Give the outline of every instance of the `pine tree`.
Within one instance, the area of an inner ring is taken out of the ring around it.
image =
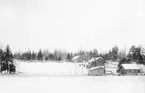
[[[127,56],[129,58],[133,61],[137,62],[135,63],[139,63],[143,64],[144,63],[143,60],[143,56],[141,54],[141,48],[140,47],[132,46]]]
[[[3,51],[4,50],[0,49],[0,68],[2,68],[2,61]],[[1,71],[1,70],[0,69],[0,71]]]
[[[117,56],[118,58],[118,54],[119,48],[116,46],[114,46],[112,49],[112,60],[117,60],[118,59]]]
[[[94,58],[98,57],[98,51],[99,50],[95,49],[93,51],[93,56]]]
[[[32,54],[30,50],[28,53],[28,60],[31,60]]]
[[[45,49],[44,51],[43,49],[43,58],[46,62],[49,58],[49,51]]]
[[[42,60],[43,56],[41,49],[40,49],[37,55],[37,60]]]
[[[67,55],[67,60],[70,61],[71,61],[71,56],[69,52]]]
[[[11,51],[11,49],[9,45],[8,46],[7,44],[6,49],[3,53],[1,61],[2,61],[1,67],[1,71],[2,71],[6,70],[7,72],[8,74],[8,72],[11,73],[16,71],[15,68],[16,68],[13,63],[13,55]]]
[[[35,54],[33,50],[31,57],[31,60],[36,60],[36,52]]]

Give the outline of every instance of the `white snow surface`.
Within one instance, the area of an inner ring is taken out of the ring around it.
[[[26,62],[16,61],[16,67],[17,67],[16,69],[17,71],[22,73],[24,75],[83,75],[85,70],[84,70],[85,68],[79,66],[79,63],[63,62],[55,62],[51,61],[45,62]]]
[[[80,76],[0,76],[0,93],[145,93],[145,77],[140,77],[136,76],[132,77],[122,76],[108,76],[102,77]]]
[[[145,77],[143,76],[96,76],[82,76],[80,75],[82,70],[83,69],[77,65],[79,64],[75,63],[68,63],[64,62],[62,63],[46,62],[42,63],[38,62],[37,63],[21,62],[16,62],[17,67],[17,71],[19,71],[26,74],[18,75],[11,75],[13,76],[7,75],[0,75],[0,93],[145,93]],[[58,73],[64,72],[62,73],[67,75],[65,77],[64,75],[56,76],[51,75],[43,76],[46,74],[53,74],[57,72]],[[75,73],[75,72],[79,74],[78,76],[74,75],[75,76],[68,75],[70,76],[67,76],[68,72],[69,74],[70,72]]]

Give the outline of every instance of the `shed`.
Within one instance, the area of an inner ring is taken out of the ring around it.
[[[105,75],[105,70],[104,66],[100,66],[96,67],[93,68],[89,69],[88,70],[88,75],[91,76],[100,76]]]
[[[138,65],[136,64],[121,64],[121,65],[119,69],[119,73],[123,75],[138,75],[140,73],[140,69]]]

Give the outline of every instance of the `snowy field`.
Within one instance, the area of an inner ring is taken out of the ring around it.
[[[42,62],[38,62],[40,61],[34,62],[30,62],[16,61],[16,63],[17,71],[22,73],[24,75],[53,75],[51,76],[60,75],[69,75],[69,76],[73,75],[77,76],[86,75],[87,73],[87,71],[85,67],[81,66],[79,66],[80,63],[63,62],[58,62],[52,61],[44,62],[46,61]],[[118,62],[113,62],[109,63],[109,62],[105,65],[106,71],[113,71],[111,72],[116,73],[118,65],[116,63]]]
[[[46,62],[24,62],[16,61],[16,63],[17,71],[22,73],[22,75],[54,75],[52,76],[57,75],[84,75],[83,71],[85,70],[85,69],[79,66],[79,63],[63,62],[50,62],[52,61]]]
[[[20,62],[16,62],[17,67],[17,71],[19,71],[23,73],[24,74],[18,75],[14,75],[10,76],[4,75],[0,75],[0,93],[145,93],[145,77],[143,76],[104,76],[98,76],[94,77],[90,76],[82,76],[82,68],[78,66],[80,64],[76,63],[67,63],[65,62],[61,63],[47,62],[42,63],[38,62],[36,63]]]
[[[113,76],[100,77],[76,76],[0,76],[0,93],[145,93],[145,77],[140,77],[134,76],[130,77],[124,76],[125,77]]]

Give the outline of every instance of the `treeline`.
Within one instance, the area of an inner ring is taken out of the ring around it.
[[[129,52],[126,57],[122,58],[119,62],[118,66],[119,68],[121,64],[126,63],[134,63],[132,62],[139,64],[144,64],[145,66],[145,49],[141,46],[132,46],[129,51]]]
[[[73,57],[77,56],[81,56],[83,59],[84,60],[88,60],[92,58],[93,57],[98,57],[98,53],[97,49],[95,49],[92,51],[86,51],[80,50],[77,52],[76,53],[72,52],[68,52],[55,49],[54,52],[49,52],[48,50],[44,50],[40,49],[38,52],[29,50],[22,53],[18,52],[14,53],[14,58],[18,60],[34,61],[38,60],[43,61],[41,60],[49,61],[47,60],[62,61],[72,61]]]
[[[131,47],[128,52],[129,53],[126,53],[126,49],[118,50],[120,49],[116,46],[113,47],[112,50],[111,50],[107,53],[100,55],[102,57],[106,60],[118,61],[119,63],[119,65],[123,63],[132,63],[133,62],[141,64],[145,64],[145,49],[141,46],[136,46],[135,45],[131,46]]]
[[[94,57],[101,57],[106,60],[115,61],[122,63],[122,60],[127,63],[130,62],[135,62],[141,64],[145,64],[145,50],[142,46],[138,46],[132,45],[134,46],[130,46],[132,47],[130,48],[128,53],[126,53],[126,49],[120,49],[116,46],[112,47],[112,48],[109,52],[103,53],[98,53],[97,49],[95,49],[91,51],[82,51],[82,50],[75,54],[82,56],[82,60],[83,59],[82,61],[87,61],[86,62],[89,60]]]
[[[48,61],[46,60],[62,61],[72,61],[72,58],[76,56],[81,56],[82,60],[82,61],[86,61],[86,62],[92,58],[97,57],[101,57],[105,59],[105,60],[118,61],[122,60],[123,59],[129,59],[131,61],[135,61],[135,62],[144,64],[145,62],[144,48],[140,46],[135,46],[133,45],[130,49],[128,53],[126,53],[126,49],[120,49],[116,46],[112,47],[109,52],[103,53],[99,53],[97,49],[95,49],[88,51],[79,50],[79,51],[75,53],[71,52],[67,52],[59,50],[55,50],[54,52],[50,52],[47,50],[43,50],[42,52],[41,48],[38,52],[32,51],[26,51],[22,53],[17,52],[15,53],[14,54],[14,58],[18,60],[26,60],[30,61],[31,59],[31,61],[38,60],[44,60]]]
[[[108,54],[103,55],[104,59],[108,60],[112,60],[117,61],[119,62],[119,66],[123,63],[131,63],[144,64],[145,66],[145,49],[141,46],[136,46],[135,45],[131,46],[131,47],[128,52],[129,53],[126,53],[126,49],[122,50],[118,50],[120,49],[116,46],[112,48],[112,52],[111,50]]]
[[[12,54],[11,52],[11,54],[13,58],[19,60],[34,61],[38,60],[39,61],[45,60],[46,61],[52,60],[57,61],[72,61],[72,59],[76,56],[81,56],[82,60],[82,61],[86,61],[86,62],[92,58],[97,57],[101,57],[106,60],[117,61],[119,61],[123,59],[124,61],[124,59],[132,61],[143,64],[145,63],[145,51],[144,51],[145,49],[141,46],[133,46],[135,45],[131,46],[131,48],[130,48],[128,53],[126,53],[126,49],[119,49],[118,46],[111,47],[113,48],[109,50],[111,51],[109,51],[105,53],[99,53],[97,49],[95,49],[88,51],[80,50],[75,53],[71,52],[68,52],[60,50],[55,49],[54,52],[49,52],[49,50],[44,50],[40,49],[38,52],[30,50],[26,51],[22,53],[18,52]],[[9,47],[9,51],[10,50],[10,46],[6,46]],[[2,49],[1,50],[2,52]]]
[[[71,53],[58,50],[53,51],[55,52],[49,52],[48,50],[44,50],[42,51],[41,49],[37,52],[29,50],[22,53],[18,52],[14,53],[14,58],[18,60],[34,61],[37,60],[42,61],[43,60],[48,61],[49,60],[62,61],[62,60],[65,61],[72,61],[70,60],[74,57],[74,53],[71,52]]]

